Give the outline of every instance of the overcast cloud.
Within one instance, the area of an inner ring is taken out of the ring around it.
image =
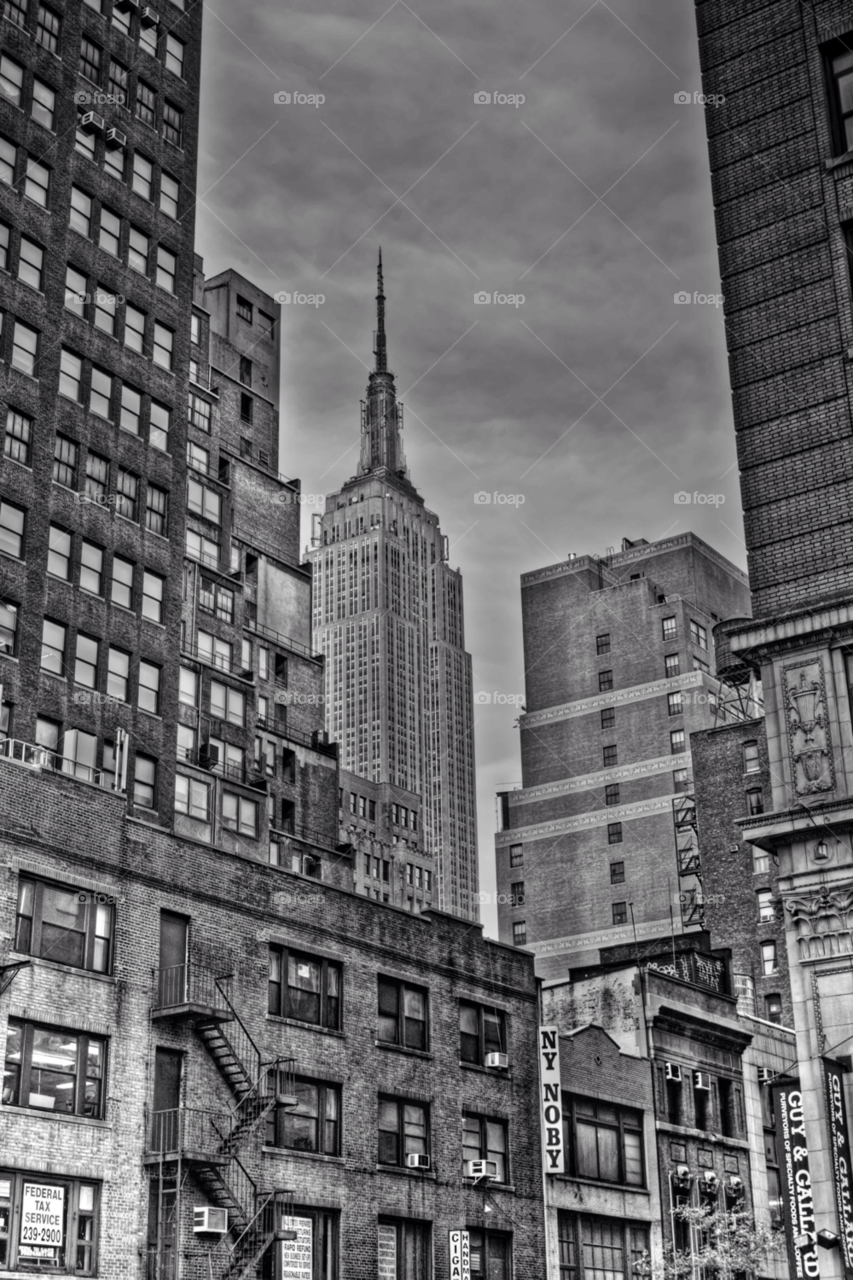
[[[325,295],[321,306],[284,306],[281,471],[301,478],[305,494],[330,492],[356,471],[360,401],[371,361],[376,255],[381,243],[385,265],[389,359],[406,407],[406,447],[411,476],[450,539],[452,564],[464,574],[468,649],[473,655],[475,691],[523,694],[519,574],[577,553],[604,552],[622,539],[694,531],[745,568],[721,308],[709,303],[675,304],[675,293],[720,294],[702,106],[673,99],[701,90],[693,6],[688,0],[430,0],[426,3],[344,0],[332,10],[291,8],[268,0],[207,0],[205,17],[198,239],[208,275],[232,265],[265,289]],[[494,789],[521,779],[515,707],[491,704],[476,707],[482,889],[493,890]],[[677,492],[724,495],[723,505],[677,505]],[[477,291],[525,296],[522,304],[475,304]],[[275,104],[275,93],[324,95],[326,102]],[[475,102],[476,93],[524,95],[524,104]],[[475,502],[480,492],[512,496],[512,502]]]

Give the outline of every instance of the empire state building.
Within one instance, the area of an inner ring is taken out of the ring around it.
[[[397,401],[394,375],[387,367],[382,259],[379,255],[375,365],[361,409],[361,446],[358,473],[327,498],[319,532],[309,556],[313,569],[313,646],[326,656],[326,726],[331,737],[338,742],[341,768],[375,783],[388,783],[421,796],[424,847],[434,862],[436,892],[432,901],[443,910],[477,920],[477,848],[471,657],[465,650],[462,577],[447,564],[447,541],[409,476],[402,445],[403,407]]]

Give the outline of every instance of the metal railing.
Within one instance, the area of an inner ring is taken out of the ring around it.
[[[336,759],[338,754],[338,742],[321,742],[319,732],[309,735],[296,730],[289,726],[286,720],[276,720],[257,716],[257,727],[265,731],[277,734],[307,748]]]
[[[309,571],[303,565],[289,559],[282,550],[263,540],[258,538],[256,534],[235,526],[232,530],[232,536],[242,543],[251,550],[256,550],[307,575]]]
[[[230,1118],[227,1112],[215,1112],[207,1109],[181,1107],[150,1112],[148,1131],[148,1150],[153,1153],[170,1154],[190,1151],[215,1158],[222,1158],[224,1142],[230,1131]]]
[[[115,775],[82,764],[39,745],[8,738],[0,742],[0,757],[14,760],[34,769],[42,769],[61,773],[109,790],[115,790],[113,783]]]
[[[224,1006],[232,1016],[226,1037],[249,1082],[257,1082],[261,1074],[262,1058],[260,1050],[240,1017],[233,1000],[234,988],[234,974],[221,976],[215,979],[215,985]]]
[[[224,1000],[217,984],[218,978],[214,972],[200,965],[189,962],[175,966],[162,967],[154,970],[155,988],[153,1011],[159,1011],[190,1004],[226,1011]]]
[[[325,655],[297,641],[253,620],[246,623],[246,628],[263,637],[268,639],[273,643],[314,661],[325,662]]]

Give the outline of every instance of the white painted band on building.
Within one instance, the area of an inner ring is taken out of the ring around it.
[[[618,821],[638,819],[654,816],[672,810],[673,794],[619,806],[612,806],[570,817],[530,826],[510,829],[496,834],[496,848],[515,843],[527,843],[540,839],[544,839],[572,831],[603,826]],[[672,760],[676,761],[681,757],[675,756]]]
[[[514,807],[552,797],[570,794],[602,787],[609,784],[671,772],[677,768],[692,767],[692,757],[688,751],[675,756],[671,754],[650,760],[614,767],[610,769],[533,787],[520,789],[509,793],[509,806]]]
[[[598,948],[598,947],[617,945],[634,940],[635,934],[637,939],[670,934],[672,923],[669,916],[665,919],[637,924],[635,929],[630,926],[609,929],[559,938],[539,943],[527,943],[525,949],[539,955],[547,955]]]
[[[579,717],[604,708],[623,706],[639,702],[677,690],[701,686],[706,676],[702,671],[693,671],[679,676],[667,678],[639,685],[598,694],[592,697],[524,714],[520,718],[520,728],[527,729],[543,724]]]

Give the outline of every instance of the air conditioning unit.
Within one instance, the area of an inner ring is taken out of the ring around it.
[[[694,1089],[698,1091],[707,1092],[711,1092],[711,1079],[708,1073],[700,1071],[694,1071]]]
[[[106,125],[103,117],[92,110],[83,114],[80,121],[80,128],[87,133],[101,133],[105,132]]]
[[[158,26],[160,22],[160,15],[150,7],[146,6],[141,13],[141,22],[143,27],[151,27]]]
[[[106,145],[107,150],[125,150],[127,143],[127,138],[125,133],[114,127],[107,130]]]
[[[114,8],[121,12],[125,12],[139,8],[139,0],[114,0]]]
[[[428,1170],[430,1167],[430,1159],[429,1155],[419,1153],[417,1154],[409,1154],[406,1158],[406,1167],[414,1169],[419,1169]]]
[[[665,1062],[665,1076],[666,1080],[678,1083],[682,1083],[682,1073],[680,1064],[669,1062]]]
[[[208,743],[202,745],[199,754],[199,767],[207,769],[213,769],[219,764],[219,750],[217,746],[213,746]]]
[[[465,1176],[478,1180],[484,1179],[497,1180],[497,1164],[495,1161],[483,1159],[470,1160],[465,1162]]]
[[[487,1068],[506,1070],[508,1067],[508,1054],[500,1052],[490,1052],[485,1055],[485,1064]]]
[[[225,1234],[228,1230],[228,1210],[224,1208],[206,1206],[193,1208],[193,1233],[210,1233]]]
[[[774,1073],[772,1069],[767,1067],[758,1067],[758,1079],[760,1084],[765,1085],[769,1084],[774,1077]]]

